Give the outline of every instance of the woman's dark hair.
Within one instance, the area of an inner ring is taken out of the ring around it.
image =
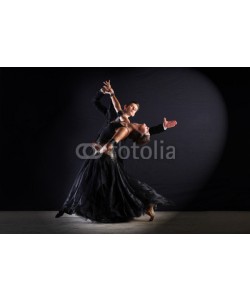
[[[124,105],[128,106],[132,104],[136,104],[138,107],[138,111],[140,107],[140,106],[139,102],[135,101],[131,101],[127,103]]]
[[[129,138],[138,145],[142,146],[146,144],[150,141],[150,135],[142,135],[138,132],[134,131],[130,133]]]

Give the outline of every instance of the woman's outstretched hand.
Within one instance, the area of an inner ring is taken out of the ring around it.
[[[108,81],[103,82],[104,84],[104,86],[102,88],[103,93],[107,94],[111,94],[115,92],[114,91],[111,86],[110,80]]]
[[[111,92],[106,86],[103,86],[101,89],[102,93],[105,94],[109,94],[110,96]]]
[[[163,123],[164,128],[171,128],[176,126],[177,125],[177,121],[176,120],[168,121],[164,116]]]

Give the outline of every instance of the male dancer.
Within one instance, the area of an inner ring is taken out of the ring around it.
[[[114,91],[111,86],[110,81],[105,81],[103,86],[97,93],[93,101],[98,110],[105,115],[106,121],[106,125],[117,118],[117,112],[119,109],[117,103],[119,104],[119,102],[115,95]],[[150,135],[158,134],[165,131],[167,128],[171,128],[175,126],[176,126],[177,122],[175,120],[173,121],[168,121],[164,116],[163,123],[149,128],[149,131]],[[139,109],[139,103],[135,101],[131,101],[124,105],[123,111],[125,115],[125,117],[129,119],[131,117],[135,116],[135,115]],[[101,101],[103,97],[105,94],[109,94],[111,98],[111,100],[108,107],[104,105]],[[98,135],[97,140],[101,133],[103,129],[104,128],[102,128]]]

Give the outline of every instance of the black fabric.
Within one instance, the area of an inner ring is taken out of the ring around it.
[[[107,142],[112,145],[116,145],[117,143],[114,138],[111,139]]]
[[[108,110],[106,106],[102,104],[104,103],[101,102],[102,97],[103,99],[104,94],[99,90],[96,94],[94,98],[93,97],[93,102],[98,110],[105,115],[108,113]]]
[[[103,145],[107,143],[113,136],[115,133],[116,129],[117,129],[124,126],[120,123],[119,119],[118,119],[114,121],[109,123],[102,131],[99,136],[96,142],[99,144]]]
[[[104,94],[99,90],[96,94],[92,101],[97,109],[105,116],[105,124],[100,130],[97,136],[96,140],[98,139],[104,128],[106,126],[112,121],[116,119],[117,117],[117,113],[115,110],[111,101],[109,101],[109,105],[108,107],[103,104],[102,101],[107,95]]]
[[[116,156],[116,152],[112,150],[112,155],[102,154],[98,159],[89,159],[84,162],[78,173],[66,200],[59,212],[60,217],[63,213],[79,215],[91,220],[101,222],[119,222],[128,221],[143,214],[150,204],[161,204],[167,206],[173,205],[171,202],[159,194],[150,186],[132,177],[125,172],[123,165],[119,163]]]
[[[117,114],[119,117],[123,115],[125,113],[121,110],[117,112]]]
[[[163,125],[164,124],[158,124],[160,125],[154,126],[149,128],[149,131],[150,135],[158,134],[165,131]]]

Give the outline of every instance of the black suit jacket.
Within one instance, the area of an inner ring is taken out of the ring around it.
[[[107,126],[109,123],[117,118],[117,114],[115,110],[111,101],[109,99],[108,104],[109,102],[108,106],[105,106],[102,102],[103,98],[108,97],[100,91],[98,91],[93,99],[93,102],[96,107],[105,117],[105,122],[104,124],[98,133],[96,140],[98,139],[105,126]]]

